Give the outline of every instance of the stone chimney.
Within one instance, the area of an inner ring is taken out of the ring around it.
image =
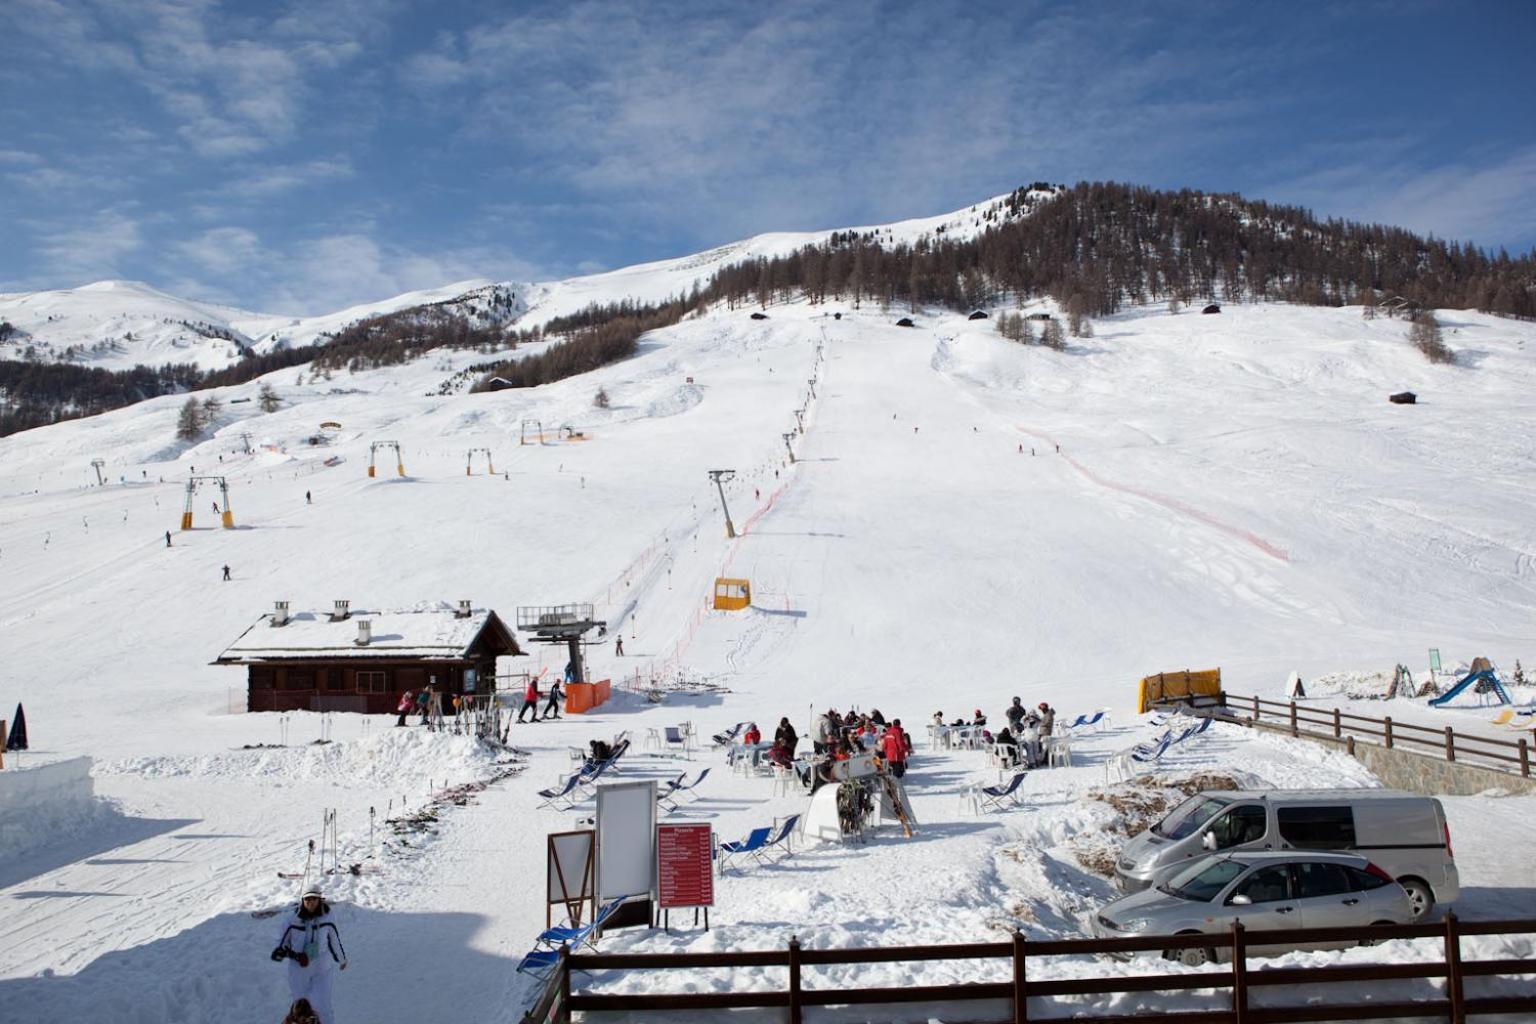
[[[371,641],[371,621],[367,619],[359,619],[357,623],[358,629],[358,633],[354,643],[358,646],[367,646]]]
[[[285,626],[289,619],[289,602],[285,600],[275,601],[274,611],[271,618],[271,625],[275,627]]]
[[[471,601],[467,600],[459,600],[457,608],[455,612],[455,617],[463,619],[471,618],[473,614]]]
[[[343,621],[349,618],[349,600],[338,599],[334,603],[334,609],[331,617],[331,621],[336,622]]]

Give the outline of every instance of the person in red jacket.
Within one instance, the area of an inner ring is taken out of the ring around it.
[[[523,715],[531,711],[533,716],[532,721],[539,722],[539,715],[538,704],[540,697],[537,678],[531,676],[525,688],[524,702],[519,712],[518,723],[524,722]]]
[[[752,721],[749,725],[742,738],[743,744],[749,746],[757,744],[761,741],[761,733],[756,723]]]
[[[880,751],[888,764],[892,775],[900,779],[905,774],[907,761],[911,748],[910,741],[901,727],[899,719],[895,719],[887,728],[880,740]]]

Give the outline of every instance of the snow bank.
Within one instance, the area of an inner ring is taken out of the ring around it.
[[[257,779],[265,781],[315,781],[388,787],[428,779],[442,779],[451,784],[471,781],[490,772],[497,752],[474,737],[411,728],[390,730],[355,740],[286,747],[267,747],[196,756],[146,756],[104,762],[96,769],[100,774],[135,775],[146,778]]]
[[[95,799],[90,757],[80,757],[31,767],[8,768],[0,772],[0,860],[43,845],[75,831],[94,820],[102,811],[102,805]]]

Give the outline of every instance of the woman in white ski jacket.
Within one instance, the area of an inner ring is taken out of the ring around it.
[[[331,1005],[332,965],[336,964],[345,971],[347,959],[335,924],[330,915],[330,908],[318,887],[311,887],[305,891],[299,904],[285,923],[271,958],[275,961],[288,960],[288,981],[292,999],[307,998],[322,1024],[336,1024]]]

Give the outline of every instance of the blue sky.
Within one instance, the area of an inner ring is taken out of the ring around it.
[[[315,0],[240,4],[195,0],[0,0],[0,292],[71,286],[111,276],[144,280],[171,293],[302,315],[464,278],[547,279],[691,252],[759,232],[883,222],[950,211],[1031,181],[1107,180],[1229,191],[1520,252],[1536,246],[1536,2],[978,3],[672,3]]]

